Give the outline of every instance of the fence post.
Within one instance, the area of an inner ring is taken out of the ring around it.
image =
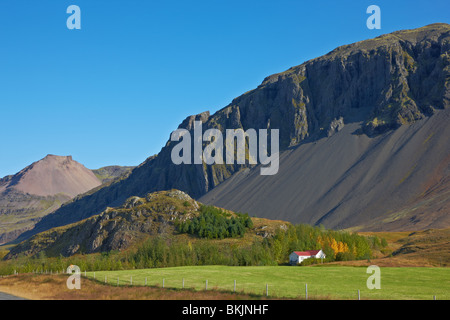
[[[163,281],[162,286],[164,289],[165,285],[165,279],[163,277]]]
[[[266,296],[268,296],[268,284],[266,284]]]
[[[308,300],[308,291],[307,284],[305,284],[305,300]]]
[[[358,300],[360,300],[360,290],[358,288]]]
[[[236,293],[236,280],[234,280],[234,293]]]
[[[147,277],[145,277],[145,286],[147,286]]]
[[[208,286],[208,280],[206,280],[205,285],[205,290],[207,290]]]
[[[184,277],[182,280],[182,287],[184,290]]]

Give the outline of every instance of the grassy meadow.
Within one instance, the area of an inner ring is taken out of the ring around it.
[[[205,290],[207,279],[208,283],[208,290],[216,290],[228,292],[234,291],[234,280],[236,280],[236,292],[247,294],[266,295],[266,283],[268,286],[269,297],[305,299],[305,283],[308,289],[308,298],[325,299],[357,299],[359,289],[361,299],[428,300],[436,296],[437,300],[450,299],[450,268],[396,267],[389,267],[381,268],[381,289],[367,289],[366,282],[370,274],[366,274],[366,267],[332,266],[323,266],[303,267],[281,266],[242,267],[238,266],[194,266],[192,267],[180,267],[111,271],[88,272],[87,277],[101,282],[105,282],[116,287],[119,280],[119,286],[144,286],[147,277],[147,285],[161,287],[170,288],[181,289],[184,281],[184,289]]]

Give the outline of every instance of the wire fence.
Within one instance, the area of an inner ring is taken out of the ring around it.
[[[297,284],[298,294],[286,294],[285,289],[273,283],[239,283],[236,279],[228,284],[212,284],[206,278],[203,282],[189,280],[184,278],[178,279],[167,279],[163,277],[133,277],[133,275],[111,276],[102,272],[92,272],[82,271],[80,276],[104,285],[119,287],[130,287],[134,286],[139,287],[159,288],[181,290],[185,289],[194,291],[205,290],[209,290],[230,293],[253,295],[269,298],[281,299],[285,298],[294,299],[314,300],[321,299],[354,299],[359,300],[374,299],[371,295],[363,296],[360,289],[345,292],[341,291],[339,294],[321,291],[306,283]],[[64,270],[43,270],[34,270],[32,274],[49,275],[72,275]],[[0,275],[0,278],[15,276],[20,275],[15,269],[11,275]],[[433,295],[428,299],[437,300],[437,295]]]

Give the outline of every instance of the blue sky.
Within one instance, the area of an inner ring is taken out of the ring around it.
[[[329,52],[338,46],[370,38],[397,30],[414,28],[437,22],[450,22],[450,4],[449,0],[410,1],[364,1],[243,0],[173,1],[129,0],[0,0],[0,177],[15,173],[27,165],[42,158],[47,154],[68,155],[92,169],[108,165],[137,165],[160,150],[179,123],[187,116],[208,110],[212,113],[229,104],[233,98],[259,85],[265,77]],[[381,7],[381,30],[368,30],[366,9],[371,3]],[[81,8],[81,30],[68,30],[66,8],[73,3]]]

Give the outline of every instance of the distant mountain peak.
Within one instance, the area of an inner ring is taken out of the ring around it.
[[[73,160],[71,155],[67,156],[62,156],[51,154],[47,154],[44,158],[39,161],[42,161],[50,159],[58,159],[62,160],[65,159],[71,161]]]
[[[92,171],[72,159],[72,156],[61,156],[50,154],[40,160],[33,163],[14,175],[10,176],[0,184],[0,193],[12,188],[19,192],[42,196],[51,196],[62,193],[72,197],[85,192],[100,185],[100,180],[96,177]]]

